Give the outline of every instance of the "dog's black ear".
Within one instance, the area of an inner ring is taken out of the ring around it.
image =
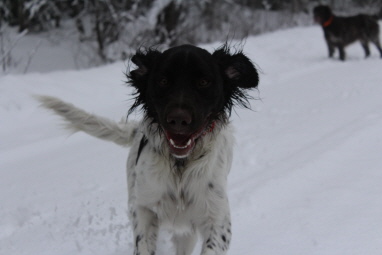
[[[157,57],[162,54],[157,50],[149,49],[144,51],[138,50],[135,55],[130,59],[136,65],[136,69],[132,70],[127,75],[128,81],[126,82],[136,89],[134,93],[133,93],[135,101],[128,111],[128,116],[136,109],[141,105],[144,110],[146,106],[145,102],[146,102],[145,98],[147,87],[149,74],[156,62]]]
[[[131,84],[136,87],[137,87],[141,86],[141,82],[145,80],[154,63],[156,58],[162,53],[154,49],[149,49],[145,51],[138,50],[136,53],[131,59],[131,60],[137,67],[136,69],[132,70],[128,76],[128,77],[131,81]]]
[[[256,69],[250,59],[244,55],[241,51],[231,54],[229,49],[225,44],[224,46],[216,50],[212,55],[217,62],[224,75],[226,80],[230,83],[231,86],[238,88],[247,89],[256,88],[258,84],[259,80],[258,73]]]
[[[224,109],[230,116],[233,105],[237,105],[246,108],[250,108],[249,99],[253,98],[248,94],[247,95],[247,90],[258,87],[259,78],[258,73],[255,67],[248,57],[246,57],[241,51],[237,51],[231,55],[229,47],[225,44],[220,48],[215,51],[212,55],[215,60],[218,64],[224,80],[225,94],[225,98]]]

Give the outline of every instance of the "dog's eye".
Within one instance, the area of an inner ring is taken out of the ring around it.
[[[167,87],[168,85],[168,80],[165,78],[161,78],[159,81],[159,85],[162,87]]]
[[[201,79],[200,81],[199,79],[198,86],[200,88],[206,88],[210,86],[211,85],[211,81],[210,81],[206,79]]]

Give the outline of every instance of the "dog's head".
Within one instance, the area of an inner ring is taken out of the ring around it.
[[[314,21],[319,24],[323,24],[324,23],[328,20],[333,16],[333,14],[329,6],[323,5],[318,5],[320,6],[316,6],[313,10],[313,13]]]
[[[183,158],[188,156],[199,139],[218,122],[224,124],[231,111],[233,105],[239,104],[247,108],[248,98],[246,90],[258,87],[258,74],[253,64],[241,51],[231,54],[227,46],[222,47],[211,54],[206,50],[190,45],[183,45],[171,48],[163,52],[150,49],[143,52],[139,51],[130,59],[138,67],[128,74],[129,82],[136,90],[135,102],[129,112],[141,106],[147,118],[158,125],[159,131],[163,133],[167,141],[171,154],[178,158]]]

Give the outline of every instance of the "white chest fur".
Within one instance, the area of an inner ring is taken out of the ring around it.
[[[134,155],[130,155],[128,166],[130,166],[129,173],[129,193],[132,192],[135,194],[129,194],[129,204],[134,203],[133,207],[138,206],[144,207],[154,212],[162,224],[169,226],[177,232],[183,232],[193,229],[208,219],[204,218],[213,213],[218,217],[223,213],[218,210],[221,203],[227,203],[226,188],[226,182],[232,160],[232,156],[233,138],[231,128],[228,126],[219,131],[221,133],[213,137],[214,139],[205,138],[204,144],[199,148],[204,148],[205,151],[195,152],[197,158],[190,161],[185,161],[183,165],[168,156],[166,161],[162,154],[149,143],[141,152],[138,162],[133,162],[135,159]]]

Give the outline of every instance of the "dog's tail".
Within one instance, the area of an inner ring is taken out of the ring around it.
[[[67,128],[75,132],[82,131],[97,138],[113,142],[119,145],[126,146],[130,146],[138,130],[138,122],[125,122],[118,123],[105,118],[88,113],[80,109],[69,103],[64,102],[57,98],[49,96],[34,96],[41,102],[43,107],[52,110],[57,114],[66,120]]]

